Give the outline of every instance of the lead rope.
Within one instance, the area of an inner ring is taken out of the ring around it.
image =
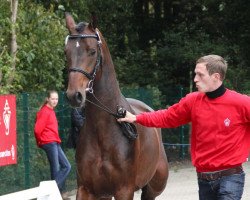
[[[117,113],[112,112],[111,110],[102,103],[100,101],[94,94],[93,92],[90,92],[95,99],[100,105],[97,104],[91,101],[86,98],[86,101],[105,111],[111,115],[118,119],[126,116],[126,109],[125,109],[121,106],[117,105]],[[135,125],[131,123],[125,122],[118,122],[118,123],[121,128],[123,133],[129,140],[134,141],[138,136],[138,134]]]
[[[95,99],[100,105],[97,104],[91,101],[86,98],[86,102],[87,101],[92,104],[101,109],[105,111],[111,115],[117,118],[118,118],[118,115],[117,114],[113,112],[107,107],[102,103],[100,101],[94,94],[95,93],[91,92],[89,93],[92,94],[92,95]]]

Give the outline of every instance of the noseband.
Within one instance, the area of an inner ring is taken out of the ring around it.
[[[92,72],[90,73],[87,72],[83,70],[79,67],[73,67],[68,70],[69,74],[71,72],[77,72],[81,73],[87,77],[90,80],[88,86],[88,90],[92,91],[93,83],[94,80],[97,72],[100,66],[102,58],[101,55],[101,47],[100,47],[102,43],[99,34],[97,30],[95,34],[80,34],[68,35],[65,40],[65,45],[66,45],[69,39],[74,39],[81,38],[79,39],[91,38],[95,38],[97,41],[98,46],[97,55],[98,53],[97,57],[96,64]]]

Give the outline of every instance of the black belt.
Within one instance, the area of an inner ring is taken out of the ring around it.
[[[197,175],[199,179],[201,179],[209,181],[213,181],[223,177],[228,176],[235,174],[239,174],[243,172],[243,170],[242,166],[238,166],[233,168],[232,168],[212,173],[204,173],[200,172],[202,173],[197,172]]]

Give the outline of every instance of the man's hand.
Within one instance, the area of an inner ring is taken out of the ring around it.
[[[126,111],[126,116],[124,118],[120,118],[119,117],[118,122],[127,122],[132,123],[136,121],[136,116],[131,113],[128,111]]]

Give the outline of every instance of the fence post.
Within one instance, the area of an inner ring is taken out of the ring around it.
[[[180,145],[181,143],[180,150],[180,158],[181,158],[183,159],[185,155],[185,148],[184,148],[185,146],[181,144],[184,144],[184,126],[183,124],[180,128]],[[183,96],[183,88],[184,87],[180,86],[180,100]]]
[[[22,94],[23,98],[23,122],[24,146],[24,150],[23,154],[24,160],[25,180],[25,187],[26,189],[30,187],[30,163],[29,159],[30,155],[29,148],[29,134],[28,129],[29,125],[28,112],[28,98],[29,94],[25,93]]]

